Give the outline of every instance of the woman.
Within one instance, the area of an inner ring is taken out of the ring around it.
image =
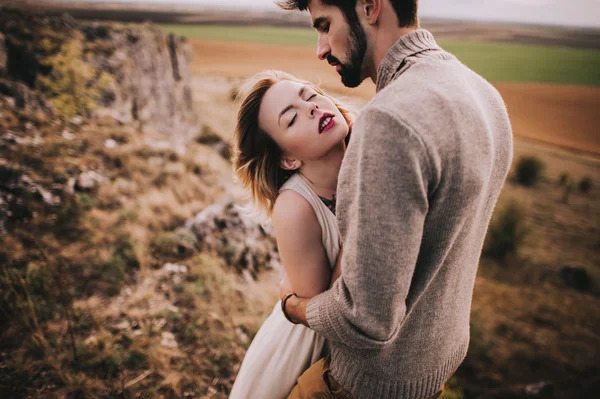
[[[335,219],[335,194],[337,179],[349,136],[350,114],[339,102],[325,94],[318,86],[280,71],[266,71],[249,80],[243,92],[247,93],[240,108],[234,138],[235,144],[234,169],[239,180],[252,194],[253,200],[271,219],[286,277],[299,297],[312,297],[328,289],[339,275],[339,270],[333,270],[340,251],[340,238]],[[327,352],[326,341],[307,327],[290,323],[283,313],[279,301],[256,335],[246,354],[229,398],[278,399],[287,397],[299,376]]]

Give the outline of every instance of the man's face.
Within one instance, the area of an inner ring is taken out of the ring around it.
[[[341,76],[343,84],[348,87],[357,87],[366,77],[364,70],[364,62],[367,49],[367,41],[366,34],[359,22],[355,11],[347,18],[339,7],[326,5],[320,0],[310,0],[309,9],[313,23],[313,27],[318,31],[317,57],[322,60],[327,60],[330,65],[334,66]]]

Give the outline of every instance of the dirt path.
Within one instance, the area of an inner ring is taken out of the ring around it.
[[[499,83],[495,85],[506,101],[516,136],[593,154],[600,154],[600,88],[532,83]],[[374,85],[370,82],[365,82],[357,89],[347,89],[340,83],[338,74],[324,62],[317,60],[314,49],[307,47],[271,45],[256,43],[225,42],[205,40],[191,40],[195,57],[191,69],[193,74],[217,76],[228,79],[246,78],[265,69],[280,69],[321,84],[325,89],[335,94],[355,98],[360,102],[368,101],[374,94]]]

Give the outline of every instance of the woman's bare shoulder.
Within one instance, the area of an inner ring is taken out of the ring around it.
[[[294,290],[299,295],[309,297],[315,296],[327,289],[331,274],[326,252],[321,239],[321,228],[311,205],[302,195],[294,191],[286,190],[281,193],[277,199],[272,214],[272,220],[282,265],[288,276]]]
[[[292,226],[319,227],[317,218],[311,205],[302,195],[292,190],[285,190],[279,194],[274,205],[272,216],[272,222],[277,230],[277,226]]]

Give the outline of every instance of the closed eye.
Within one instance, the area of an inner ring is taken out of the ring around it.
[[[327,18],[327,17],[322,16],[317,18],[316,18],[314,22],[313,23],[313,28],[315,28],[318,32],[323,33],[328,33],[330,28],[330,23]]]
[[[288,126],[288,128],[292,126],[296,120],[297,114],[296,114],[289,123]],[[307,102],[310,101],[317,96],[317,93],[313,93],[311,96],[306,99]]]
[[[296,119],[297,115],[295,115],[292,119],[288,125],[288,128],[292,126],[294,123]]]

